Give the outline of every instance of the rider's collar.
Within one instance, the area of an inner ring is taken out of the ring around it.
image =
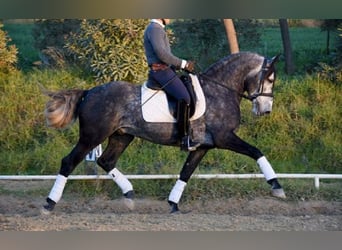
[[[151,19],[151,22],[157,23],[163,27],[164,29],[165,27],[165,26],[162,22],[157,19]]]

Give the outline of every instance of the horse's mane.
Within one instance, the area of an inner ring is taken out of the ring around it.
[[[236,62],[240,65],[248,62],[249,63],[254,62],[259,63],[262,57],[258,54],[250,52],[238,52],[240,53],[235,53],[227,56],[216,62],[207,68],[204,72],[204,74],[209,75],[210,75],[217,72],[217,71],[221,70],[221,68],[226,66],[228,65],[231,67],[235,67],[237,66],[233,63]],[[228,71],[231,69],[227,68],[226,70]]]

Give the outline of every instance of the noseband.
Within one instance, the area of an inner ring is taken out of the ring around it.
[[[221,83],[216,80],[211,78],[204,74],[200,73],[200,76],[206,78],[211,81],[214,82],[220,86],[230,90],[238,93],[239,96],[248,100],[252,101],[258,97],[260,96],[273,97],[274,97],[273,92],[271,93],[263,93],[264,81],[267,73],[269,69],[268,64],[267,66],[268,62],[267,58],[264,58],[264,59],[261,70],[257,73],[260,73],[261,72],[258,83],[259,87],[258,88],[258,92],[257,92],[252,95],[247,95],[243,93],[240,93],[233,89]]]

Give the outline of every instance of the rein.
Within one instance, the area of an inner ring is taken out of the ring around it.
[[[199,73],[199,76],[207,79],[210,81],[214,82],[214,83],[231,91],[235,92],[241,97],[246,99],[250,101],[252,101],[258,97],[261,96],[273,97],[274,96],[273,93],[264,93],[262,92],[264,83],[263,83],[265,78],[265,74],[268,70],[267,63],[267,58],[264,58],[264,59],[261,70],[259,72],[261,71],[261,75],[260,76],[258,85],[259,85],[258,93],[256,93],[252,95],[247,95],[243,93],[241,93],[227,86],[216,80],[209,77],[203,73]]]

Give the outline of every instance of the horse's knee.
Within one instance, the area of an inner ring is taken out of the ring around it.
[[[64,157],[61,162],[61,166],[60,171],[59,173],[64,176],[67,177],[70,175],[74,168],[74,166],[73,168],[69,162],[68,157]]]

